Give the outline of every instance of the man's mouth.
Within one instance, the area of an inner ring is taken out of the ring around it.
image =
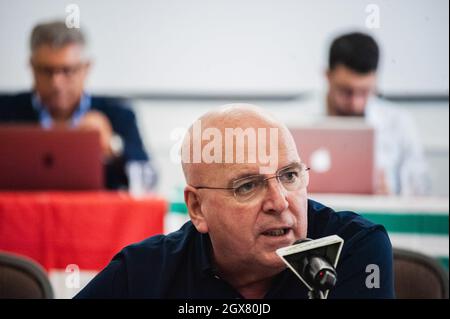
[[[265,236],[277,237],[287,235],[290,230],[290,228],[279,228],[277,229],[271,229],[263,232],[262,234]]]

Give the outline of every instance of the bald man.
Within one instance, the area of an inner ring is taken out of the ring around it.
[[[329,298],[393,298],[392,248],[385,230],[382,226],[373,224],[352,212],[335,212],[331,209],[307,198],[308,168],[301,160],[292,137],[286,127],[254,105],[235,104],[226,106],[206,114],[194,123],[187,133],[182,146],[182,164],[187,183],[184,193],[190,219],[181,229],[166,236],[159,235],[127,247],[114,257],[110,264],[78,294],[78,298],[308,298],[308,289],[284,264],[276,253],[276,249],[291,245],[297,240],[307,238],[315,239],[336,234],[345,240],[337,270],[338,276],[337,286],[329,293]],[[377,265],[379,270],[375,285],[367,284],[370,273],[366,272],[369,266]]]

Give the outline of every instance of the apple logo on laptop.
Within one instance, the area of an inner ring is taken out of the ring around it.
[[[310,158],[311,169],[316,172],[319,173],[324,173],[330,170],[331,166],[331,157],[330,153],[327,149],[322,147],[316,150],[311,153]]]
[[[42,158],[42,161],[43,165],[46,169],[50,169],[53,168],[54,164],[54,158],[52,154],[50,153],[45,153]]]

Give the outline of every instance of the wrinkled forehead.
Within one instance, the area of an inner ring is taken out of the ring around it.
[[[189,150],[185,149],[182,154],[190,154],[190,158],[184,158],[183,162],[190,167],[190,175],[193,179],[192,183],[212,183],[217,184],[250,175],[263,174],[273,174],[279,169],[291,164],[300,162],[296,146],[290,133],[284,126],[269,122],[256,119],[245,121],[224,121],[215,126],[208,125],[200,128],[193,125]]]

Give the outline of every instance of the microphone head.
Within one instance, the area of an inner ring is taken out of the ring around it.
[[[321,256],[315,256],[313,255],[308,258],[309,263],[305,266],[306,277],[308,277],[314,287],[322,291],[330,289],[334,287],[337,281],[337,275],[336,271],[332,265],[328,261],[325,257]]]
[[[335,269],[328,260],[328,258],[320,253],[320,250],[313,250],[303,256],[300,263],[300,275],[307,280],[310,285],[315,288],[319,290],[324,291],[330,289],[334,287],[337,281],[337,274]],[[294,245],[299,244],[313,240],[309,238],[303,238],[295,241]]]
[[[324,237],[315,239],[305,238],[299,239],[289,246],[277,249],[277,254],[307,287],[311,291],[320,291],[327,295],[329,290],[335,286],[337,281],[337,273],[335,267],[339,258],[344,241],[339,235],[331,235]]]

